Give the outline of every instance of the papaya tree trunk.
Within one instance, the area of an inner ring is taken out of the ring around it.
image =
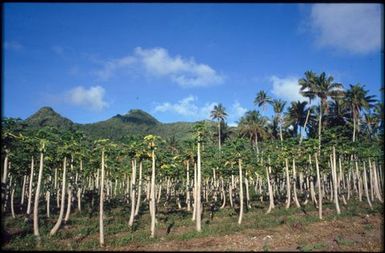
[[[300,206],[297,196],[296,181],[297,183],[296,172],[295,159],[293,159],[293,193],[294,201],[297,207],[300,208]]]
[[[104,212],[103,214],[104,204],[104,177],[105,173],[104,168],[105,164],[104,157],[104,148],[102,151],[102,157],[101,172],[100,191],[100,208],[99,212],[100,236],[100,245],[103,246],[104,246],[104,233],[103,220]]]
[[[11,213],[13,218],[16,218],[14,208],[14,199],[15,189],[15,185],[11,183],[11,194],[10,198],[11,196],[10,202],[11,200]]]
[[[285,164],[286,179],[287,193],[287,200],[286,207],[284,208],[288,209],[290,206],[291,197],[290,180],[288,165],[288,160],[286,157],[285,162],[286,166]]]
[[[155,236],[155,212],[156,214],[155,205],[155,153],[153,149],[152,152],[152,167],[151,186],[151,198],[150,196],[151,201],[150,205],[152,206],[151,223],[151,238],[154,238]]]
[[[25,195],[26,179],[27,176],[25,174],[23,177],[22,191],[21,196],[21,205],[25,204],[24,203]]]
[[[239,215],[238,224],[241,224],[243,215],[243,186],[242,169],[242,160],[240,159],[238,160],[239,170],[239,177],[240,197],[240,211]]]
[[[42,177],[43,171],[43,165],[44,155],[42,151],[40,154],[40,162],[38,178],[37,187],[36,187],[34,204],[33,217],[33,223],[34,235],[40,240],[39,228],[38,221],[38,213],[39,199],[41,184]]]
[[[202,143],[198,142],[197,147],[197,187],[196,192],[197,190],[196,201],[196,228],[198,232],[201,232],[201,153],[200,155],[201,144]]]
[[[135,212],[135,216],[137,216],[138,215],[141,201],[141,196],[142,180],[142,162],[140,159],[139,164],[139,180],[138,185],[137,202]]]
[[[27,214],[28,216],[31,212],[32,193],[33,180],[34,168],[34,159],[32,155],[31,162],[31,172],[29,185],[29,189],[27,209]]]
[[[266,173],[268,186],[269,198],[269,207],[266,213],[266,214],[270,213],[273,208],[275,207],[274,204],[274,198],[272,188],[270,181],[270,165],[269,168],[266,167]],[[268,163],[270,164],[270,162]],[[261,184],[260,185],[261,187]]]
[[[367,200],[368,203],[371,209],[373,209],[372,204],[369,197],[368,189],[367,180],[367,176],[365,162],[363,164],[363,173],[364,187],[365,193]]]
[[[56,233],[60,226],[62,222],[64,212],[65,198],[66,180],[66,158],[65,156],[63,163],[63,165],[62,188],[61,200],[60,211],[58,219],[55,225],[50,232],[50,235],[54,235]]]
[[[321,180],[320,176],[319,167],[318,161],[317,154],[315,154],[316,170],[317,174],[318,190],[319,199],[318,204],[319,213],[319,217],[322,221],[322,197],[321,184]]]
[[[191,211],[191,207],[190,192],[190,188],[189,171],[189,162],[187,159],[186,166],[187,173],[186,184],[186,197],[187,211]]]
[[[334,193],[335,207],[336,205],[337,214],[340,214],[340,210],[338,196],[338,188],[337,190],[338,185],[337,181],[336,164],[336,157],[335,148],[333,145],[333,160],[331,161],[333,183]]]
[[[135,206],[136,200],[135,202],[136,186],[136,159],[133,159],[131,163],[132,165],[132,170],[131,187],[131,209],[129,223],[128,225],[131,227],[133,225],[135,213]]]

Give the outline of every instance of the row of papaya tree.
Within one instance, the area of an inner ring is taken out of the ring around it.
[[[259,203],[267,208],[266,213],[272,212],[276,205],[283,205],[287,208],[293,205],[298,208],[310,203],[316,206],[322,220],[322,201],[334,202],[338,215],[340,211],[340,205],[347,205],[352,198],[367,202],[370,209],[373,201],[383,202],[383,190],[384,182],[381,140],[372,140],[363,138],[360,142],[354,142],[343,135],[345,129],[337,127],[324,131],[323,148],[319,150],[318,139],[305,139],[299,146],[297,138],[261,142],[258,154],[252,142],[240,134],[229,137],[219,150],[214,141],[209,141],[210,125],[203,121],[194,125],[194,138],[178,144],[174,141],[164,140],[158,136],[130,137],[114,142],[108,139],[90,140],[80,132],[72,131],[62,132],[49,126],[33,132],[8,127],[16,124],[10,120],[4,123],[3,140],[2,211],[15,217],[16,213],[25,213],[26,217],[33,220],[33,234],[40,239],[39,224],[39,212],[46,212],[46,217],[57,216],[57,221],[49,233],[53,236],[70,218],[71,213],[76,209],[81,213],[84,208],[95,209],[99,203],[100,244],[104,246],[104,203],[119,198],[121,205],[130,205],[130,217],[127,217],[128,226],[133,226],[135,219],[140,219],[141,209],[146,204],[151,216],[151,237],[156,236],[157,210],[160,205],[171,206],[191,212],[191,217],[196,223],[196,231],[201,231],[203,209],[210,211],[216,208],[235,208],[239,214],[238,224],[242,223],[243,212],[254,207]],[[44,209],[38,207],[43,205]]]

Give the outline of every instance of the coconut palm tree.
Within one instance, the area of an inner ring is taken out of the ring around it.
[[[227,113],[225,112],[225,108],[220,102],[219,104],[214,106],[213,111],[212,109],[210,117],[213,119],[217,119],[218,121],[218,143],[219,151],[221,148],[221,130],[220,125],[221,127],[221,121],[224,121],[227,116]]]
[[[260,107],[262,106],[263,111],[265,108],[264,106],[267,104],[272,102],[272,101],[271,97],[268,96],[264,90],[262,90],[258,92],[254,101],[254,104],[259,106]]]
[[[267,137],[267,132],[265,128],[267,121],[265,117],[262,117],[258,111],[252,110],[254,111],[250,111],[246,112],[244,116],[240,119],[238,127],[239,127],[240,133],[241,135],[249,137],[254,147],[256,148],[257,154],[259,154],[258,140],[258,136],[263,138]]]
[[[283,111],[286,104],[286,101],[284,101],[280,99],[276,99],[272,100],[272,105],[278,121],[279,131],[281,143],[283,141],[282,130],[282,122],[281,115]]]
[[[320,107],[319,120],[318,129],[319,153],[321,149],[321,139],[322,123],[322,119],[323,115],[328,113],[329,106],[327,102],[328,98],[332,97],[343,96],[343,92],[342,91],[343,85],[339,83],[334,82],[334,78],[331,76],[326,76],[326,72],[322,72],[319,76],[317,74],[314,78],[314,81],[309,82],[308,85],[305,85],[306,90],[302,93],[308,97],[313,96],[317,96],[320,100]]]
[[[306,100],[302,102],[301,101],[297,101],[295,102],[291,102],[291,104],[287,111],[286,118],[285,120],[287,125],[293,125],[294,129],[295,136],[297,136],[298,132],[298,126],[300,130],[299,132],[301,133],[301,126],[304,126],[304,121],[305,123],[306,119],[309,109],[305,109],[307,104]]]
[[[376,101],[372,95],[367,95],[368,91],[364,89],[364,85],[357,84],[355,85],[350,85],[350,87],[346,92],[346,100],[347,100],[349,105],[350,105],[352,115],[353,123],[353,130],[352,139],[354,143],[356,140],[356,134],[357,126],[359,126],[359,122],[361,110],[364,109],[368,110],[374,106],[374,102]]]
[[[307,71],[304,73],[305,77],[300,79],[299,80],[298,82],[301,87],[300,90],[300,92],[303,96],[308,98],[310,100],[309,101],[308,105],[311,106],[311,100],[315,98],[315,94],[312,92],[312,88],[310,87],[314,86],[315,81],[316,77],[316,73],[315,73],[311,71]],[[307,111],[306,119],[304,124],[304,128],[305,130],[309,119],[310,114],[310,110]],[[301,144],[302,142],[303,137],[301,134],[299,143]]]

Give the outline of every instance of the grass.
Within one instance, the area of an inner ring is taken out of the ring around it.
[[[156,238],[150,238],[150,216],[146,206],[144,205],[132,228],[128,227],[129,209],[126,205],[122,207],[114,207],[106,211],[104,224],[106,249],[124,247],[131,244],[138,245],[150,244],[161,241],[168,241],[172,240],[185,241],[195,238],[202,238],[212,236],[222,236],[252,229],[272,229],[278,226],[285,225],[289,226],[292,230],[301,229],[303,225],[319,221],[317,210],[311,203],[301,209],[293,206],[286,210],[283,204],[279,205],[269,214],[265,214],[267,208],[253,208],[244,213],[242,224],[238,226],[238,215],[235,210],[230,208],[220,209],[214,214],[214,218],[211,220],[207,211],[203,214],[202,223],[202,232],[196,232],[195,221],[191,221],[191,213],[182,210],[178,210],[168,213],[162,204],[157,211]],[[39,221],[41,238],[41,242],[39,248],[33,235],[31,222],[25,222],[24,215],[20,214],[14,219],[8,215],[2,218],[3,227],[14,235],[3,245],[3,249],[18,250],[100,250],[99,241],[99,214],[95,211],[90,218],[86,209],[79,213],[76,209],[72,210],[69,224],[60,228],[56,235],[50,237],[49,232],[55,223],[58,215],[53,213],[50,219],[45,217],[44,207],[43,205]],[[375,212],[383,214],[383,205],[375,202],[372,210],[368,209],[366,201],[361,202],[350,200],[348,206],[342,206],[340,215],[336,215],[334,204],[327,202],[323,204],[324,220],[331,220],[349,217],[367,215]],[[322,241],[312,244],[302,244],[297,248],[302,251],[323,250],[326,246]],[[352,246],[354,242],[341,237],[336,237],[335,241],[341,246]],[[270,249],[267,241],[263,247],[264,252]],[[367,224],[364,229],[373,229],[373,225]]]

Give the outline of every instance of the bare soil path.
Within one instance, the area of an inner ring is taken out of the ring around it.
[[[137,244],[131,244],[125,247],[117,248],[112,248],[109,250],[142,251],[372,251],[383,252],[383,239],[384,235],[383,230],[383,218],[381,214],[372,214],[358,217],[348,217],[330,221],[321,221],[314,223],[303,225],[299,223],[290,225],[284,224],[278,226],[270,229],[250,229],[224,236],[212,236],[187,240],[172,240],[143,245]]]

